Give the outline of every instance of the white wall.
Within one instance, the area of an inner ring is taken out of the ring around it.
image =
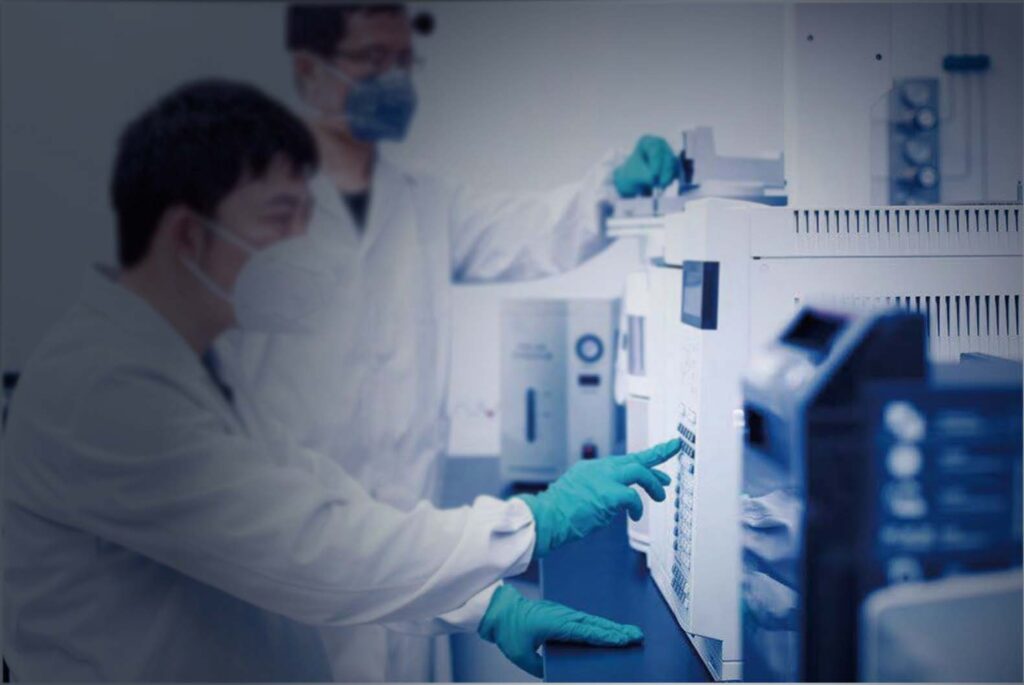
[[[392,154],[429,162],[459,178],[476,180],[482,187],[515,190],[539,189],[574,179],[611,147],[629,148],[639,133],[658,133],[676,143],[681,128],[713,123],[722,150],[735,154],[782,149],[782,11],[779,6],[559,2],[423,3],[437,17],[437,30],[418,44],[428,63],[418,77],[422,104],[409,139]],[[51,322],[70,304],[88,263],[113,259],[114,228],[107,198],[107,184],[116,135],[127,120],[176,83],[207,74],[249,79],[282,98],[291,98],[291,83],[282,46],[284,8],[276,3],[48,2],[3,4],[0,66],[2,113],[2,366],[18,369]],[[569,276],[522,286],[494,286],[459,289],[453,381],[453,451],[478,453],[498,450],[497,303],[503,296],[528,293],[614,295],[637,260],[636,245],[623,242]]]

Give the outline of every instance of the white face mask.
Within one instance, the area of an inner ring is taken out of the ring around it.
[[[220,238],[237,246],[252,255],[239,273],[232,293],[227,292],[204,272],[194,260],[183,259],[184,266],[209,290],[232,305],[238,325],[245,330],[270,333],[317,333],[330,323],[329,311],[341,288],[345,269],[326,249],[308,235],[285,239],[263,248],[257,248],[227,229],[209,221],[206,226]]]

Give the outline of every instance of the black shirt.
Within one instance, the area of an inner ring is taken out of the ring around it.
[[[342,197],[348,209],[359,232],[362,233],[365,228],[366,221],[369,204],[369,190],[350,194],[342,192]]]

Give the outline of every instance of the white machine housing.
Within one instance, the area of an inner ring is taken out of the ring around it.
[[[1023,601],[1021,568],[1008,570],[968,574],[928,581],[902,583],[875,590],[862,606],[859,654],[859,680],[863,682],[1020,682],[1024,640],[1024,623],[1021,610]]]
[[[626,452],[633,452],[648,448],[648,418],[652,380],[646,372],[647,346],[647,327],[649,319],[649,301],[646,272],[638,272],[627,275],[619,326],[619,345],[616,360],[616,402],[625,407],[626,415]],[[646,552],[649,542],[649,529],[647,513],[650,499],[641,488],[635,488],[643,502],[645,514],[637,521],[627,519],[627,534],[630,547],[639,552]]]
[[[626,407],[627,451],[634,452],[668,439],[675,431],[664,431],[663,402],[657,395],[662,370],[660,347],[663,336],[663,317],[651,314],[661,311],[661,305],[671,294],[655,265],[663,261],[666,216],[683,210],[687,203],[706,197],[727,197],[774,205],[786,203],[783,154],[754,157],[727,157],[718,155],[710,126],[683,131],[684,153],[694,161],[693,184],[670,187],[667,193],[647,198],[620,199],[604,209],[611,211],[605,220],[605,235],[616,238],[641,237],[645,271],[629,274],[626,285],[616,377],[616,401]],[[650,500],[641,488],[636,488],[645,506],[645,513],[639,521],[627,520],[627,531],[630,547],[645,553],[649,545],[650,517],[647,513]]]
[[[659,385],[651,364],[661,356],[655,346],[659,338],[657,329],[661,317],[652,317],[652,295],[649,281],[655,269],[652,265],[644,271],[630,274],[627,278],[620,328],[620,345],[617,359],[616,400],[626,408],[626,451],[630,453],[640,451],[668,438],[670,434],[659,435],[656,430],[662,423],[654,415],[654,392]],[[649,546],[650,499],[643,489],[635,487],[644,505],[644,514],[637,522],[627,518],[627,531],[629,544],[634,550],[646,553]]]
[[[619,301],[594,299],[552,300],[524,299],[503,301],[501,313],[501,390],[502,420],[500,468],[502,479],[513,482],[540,483],[552,481],[579,459],[607,456],[617,448],[617,412],[612,396],[613,366]]]
[[[651,508],[649,566],[657,585],[715,679],[734,680],[742,677],[739,594],[741,541],[740,481],[742,410],[739,378],[754,351],[807,302],[872,307],[899,306],[929,316],[929,354],[933,361],[957,360],[962,352],[981,352],[1019,360],[1022,277],[1021,205],[898,207],[771,207],[727,200],[708,199],[691,202],[684,211],[666,216],[665,263],[651,279],[651,293],[660,293],[663,334],[662,360],[653,360],[649,367],[662,384],[653,394],[662,398],[659,433],[677,430],[684,443],[684,453],[663,468],[675,480],[673,496]],[[684,274],[716,274],[714,294],[696,278],[684,285]],[[708,328],[695,325],[692,297],[699,297],[697,316]]]

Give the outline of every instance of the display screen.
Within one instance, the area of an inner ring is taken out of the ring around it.
[[[703,301],[702,297],[703,283],[703,275],[701,270],[694,269],[684,273],[683,310],[684,315],[700,318],[702,310]]]
[[[687,261],[683,263],[682,322],[699,329],[712,330],[717,329],[719,262]]]

